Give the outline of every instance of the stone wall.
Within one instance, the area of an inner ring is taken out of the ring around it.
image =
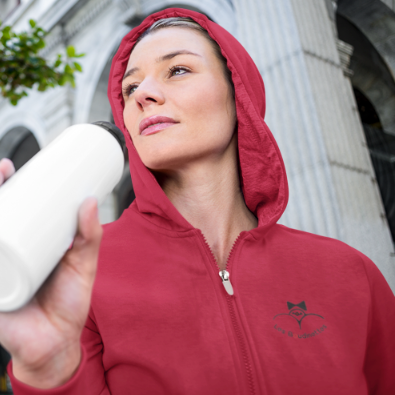
[[[315,233],[340,239],[363,252],[375,261],[395,290],[395,260],[393,248],[378,189],[374,181],[374,174],[349,79],[344,75],[337,47],[337,40],[325,0],[282,0],[259,2],[252,0],[234,0],[238,21],[240,39],[254,59],[264,78],[267,94],[267,121],[277,140],[284,157],[290,185],[290,203],[281,222],[292,227]]]

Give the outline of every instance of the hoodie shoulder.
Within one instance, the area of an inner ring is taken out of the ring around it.
[[[313,248],[335,248],[335,250],[343,253],[358,256],[362,254],[362,253],[341,240],[326,236],[316,234],[309,232],[291,228],[281,224],[276,224],[275,228],[277,228],[276,231],[281,233],[284,237],[288,237],[292,240],[294,240],[304,246],[304,248],[308,247]]]
[[[314,263],[314,264],[333,269],[357,271],[368,277],[368,274],[371,270],[380,272],[376,264],[368,257],[360,251],[344,242],[337,239],[291,228],[281,224],[277,224],[274,228],[274,237],[282,240],[286,247],[296,255]]]

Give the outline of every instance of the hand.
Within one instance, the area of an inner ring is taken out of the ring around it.
[[[62,385],[72,376],[78,367],[81,359],[80,337],[88,314],[92,290],[97,267],[97,262],[102,232],[97,213],[97,201],[93,198],[87,198],[81,205],[78,216],[78,230],[74,240],[73,247],[66,252],[60,262],[29,303],[16,311],[4,313],[0,313],[0,342],[12,356],[13,364],[13,374],[19,380],[38,389],[51,388]],[[15,172],[11,161],[3,159],[0,163],[0,185]]]
[[[11,160],[6,158],[4,158],[0,160],[0,185],[1,185],[16,172],[13,164]]]

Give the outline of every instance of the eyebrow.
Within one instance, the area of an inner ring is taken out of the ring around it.
[[[187,50],[179,50],[167,54],[160,57],[156,59],[156,62],[159,63],[164,61],[169,60],[179,55],[191,55],[198,56],[202,56],[198,54]],[[132,68],[126,72],[123,78],[123,80],[141,69],[137,68],[139,67],[136,67]]]

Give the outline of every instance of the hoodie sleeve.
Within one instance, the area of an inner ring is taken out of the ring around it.
[[[7,368],[11,383],[14,395],[71,395],[111,395],[106,383],[102,361],[102,352],[103,346],[100,335],[95,323],[89,315],[81,337],[82,360],[75,374],[71,377],[69,381],[59,387],[44,390],[35,388],[25,384],[15,378],[12,372],[12,362],[11,360]]]
[[[363,259],[370,289],[371,298],[369,316],[369,323],[364,370],[369,390],[369,395],[386,395],[394,393],[395,389],[395,297],[393,293],[381,272],[371,260],[363,255]]]

